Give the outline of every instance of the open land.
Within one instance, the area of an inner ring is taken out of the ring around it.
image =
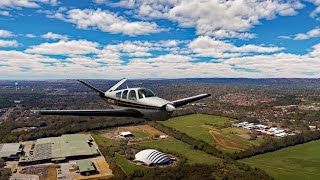
[[[303,144],[290,147],[273,152],[268,153],[264,154],[241,160],[243,162],[255,167],[257,167],[265,170],[265,171],[276,179],[320,179],[320,140],[317,140]]]

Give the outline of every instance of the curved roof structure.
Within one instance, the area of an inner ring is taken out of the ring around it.
[[[167,155],[166,154],[154,149],[147,149],[142,151],[141,151],[135,155],[135,161],[143,162],[144,163],[149,166],[150,165],[154,164],[154,165],[158,164],[162,164],[167,163],[171,160],[173,159],[171,158]]]

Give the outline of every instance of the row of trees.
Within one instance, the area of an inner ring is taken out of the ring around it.
[[[144,121],[143,119],[127,118],[100,117],[92,118],[64,117],[48,117],[43,118],[42,120],[31,120],[11,121],[2,123],[0,129],[0,143],[9,142],[16,142],[20,141],[33,140],[46,137],[59,136],[63,134],[67,134],[80,132],[94,130],[109,128],[128,125],[138,124]],[[34,126],[38,128],[30,131],[12,131],[15,129],[20,128],[26,126]]]
[[[261,154],[278,150],[287,147],[305,143],[314,140],[320,139],[320,131],[307,131],[297,135],[284,137],[280,139],[275,139],[271,138],[267,139],[259,146],[250,147],[250,148],[244,151],[241,151],[237,153],[231,155],[232,159],[236,160],[250,157]]]

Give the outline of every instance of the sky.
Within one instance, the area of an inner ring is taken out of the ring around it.
[[[196,0],[45,0],[0,0],[0,79],[116,79],[127,77],[132,79],[143,78],[320,78],[320,0]]]

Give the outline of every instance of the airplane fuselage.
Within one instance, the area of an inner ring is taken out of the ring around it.
[[[170,117],[175,108],[170,106],[170,101],[157,97],[151,90],[144,88],[126,88],[128,89],[114,90],[106,91],[103,97],[114,109],[128,109],[126,108],[134,109],[138,111],[143,113],[145,118],[150,119],[157,119],[161,120]]]

